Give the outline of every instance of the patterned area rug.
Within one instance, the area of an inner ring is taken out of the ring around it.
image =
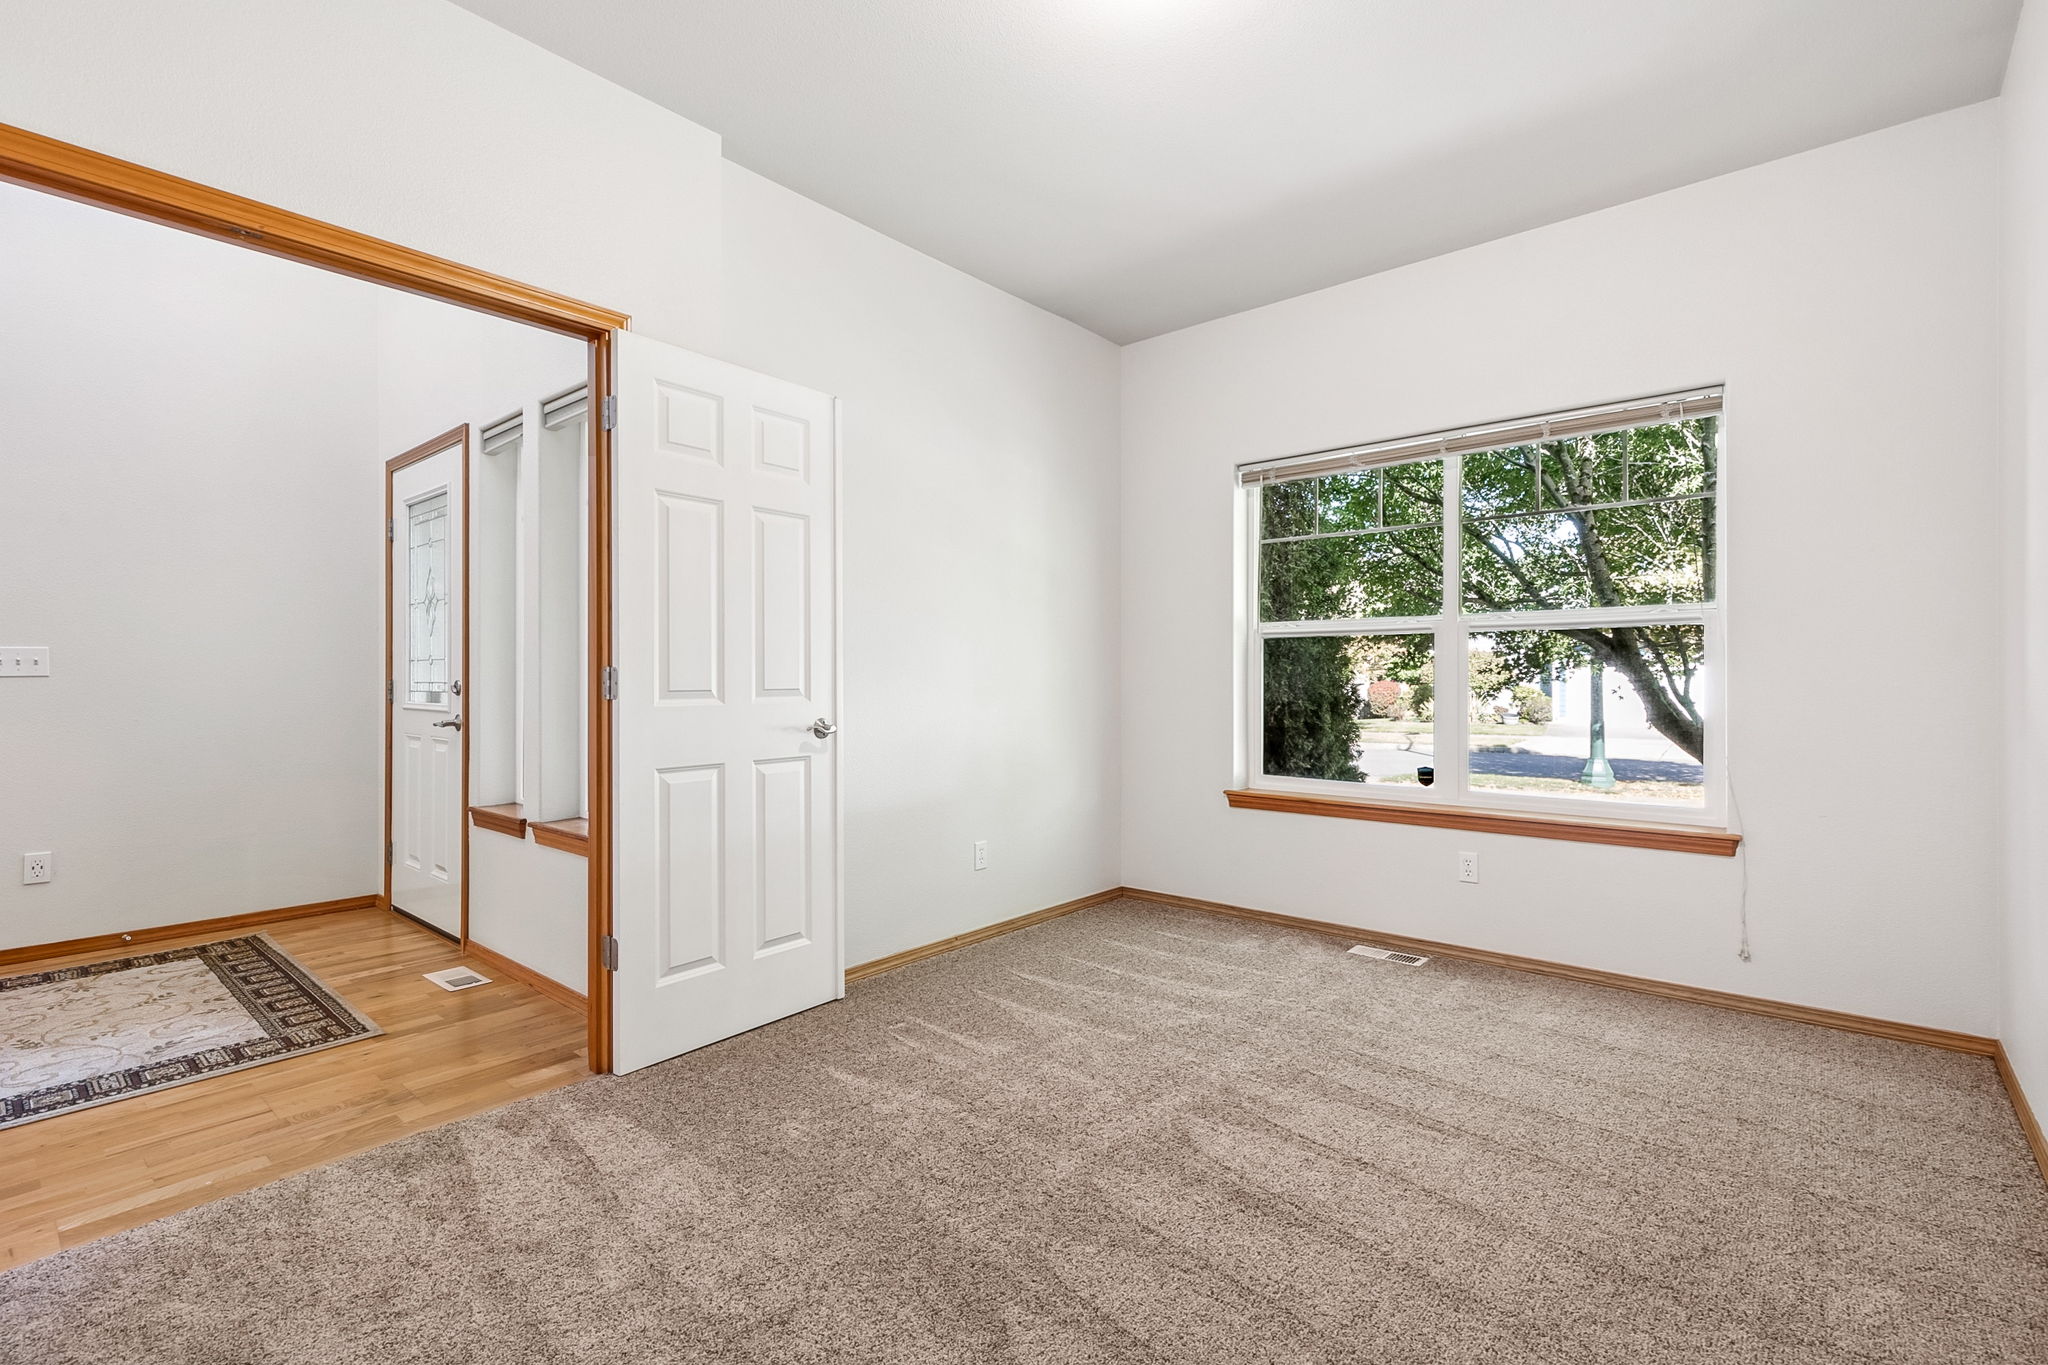
[[[257,935],[0,979],[0,1129],[378,1035],[382,1031],[348,1006],[265,935]]]

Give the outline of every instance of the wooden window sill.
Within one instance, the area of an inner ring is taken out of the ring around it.
[[[1265,790],[1226,790],[1226,800],[1232,808],[1260,810],[1624,846],[1729,857],[1735,854],[1743,836],[1729,831],[1687,826],[1671,826],[1536,815],[1460,806],[1361,801]]]
[[[544,846],[588,857],[588,819],[581,817],[556,821],[532,823],[530,828],[534,841]]]
[[[472,806],[469,813],[473,824],[477,827],[509,836],[516,839],[524,839],[528,826],[523,814],[523,806],[517,803],[491,806]]]

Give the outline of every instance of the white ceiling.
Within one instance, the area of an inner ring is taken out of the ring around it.
[[[1115,341],[1134,340],[1996,95],[2021,0],[610,0],[599,6],[547,0],[458,0],[469,9],[722,134],[727,158]]]

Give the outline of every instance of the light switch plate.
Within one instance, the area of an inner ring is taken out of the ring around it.
[[[50,676],[50,652],[48,646],[0,646],[0,677]]]

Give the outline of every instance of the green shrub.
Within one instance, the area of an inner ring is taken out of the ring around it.
[[[1393,679],[1383,678],[1371,682],[1367,689],[1367,704],[1370,715],[1377,718],[1393,721],[1405,720],[1410,712],[1403,684]]]
[[[1512,689],[1512,698],[1520,719],[1524,723],[1534,725],[1548,724],[1553,718],[1553,700],[1536,687],[1522,683]]]

